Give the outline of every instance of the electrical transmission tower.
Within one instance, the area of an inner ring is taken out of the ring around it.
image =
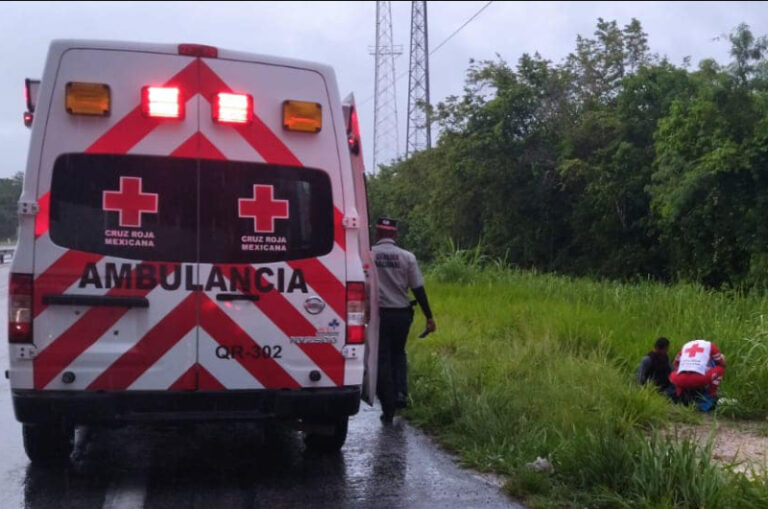
[[[375,56],[374,126],[373,173],[377,172],[379,164],[387,163],[399,156],[399,143],[397,114],[396,91],[395,57],[402,54],[402,46],[393,46],[391,6],[389,1],[376,1],[376,43],[370,54]]]
[[[406,157],[431,146],[431,137],[428,107],[430,103],[429,88],[429,59],[427,17],[427,1],[411,1],[411,12],[410,53],[408,105],[406,152]]]

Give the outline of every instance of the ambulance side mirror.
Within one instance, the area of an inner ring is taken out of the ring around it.
[[[37,98],[40,84],[40,80],[32,80],[27,78],[25,81],[25,94],[27,111],[34,114],[37,101]]]
[[[25,97],[27,110],[24,113],[24,123],[26,127],[31,127],[34,115],[40,83],[40,80],[32,80],[27,78],[25,81]]]

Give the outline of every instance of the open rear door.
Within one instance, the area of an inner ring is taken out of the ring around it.
[[[349,95],[343,100],[343,105],[347,136],[353,173],[356,202],[356,206],[361,222],[366,228],[359,228],[360,242],[360,257],[364,265],[369,307],[369,319],[366,331],[365,370],[362,392],[363,400],[373,406],[376,392],[378,353],[379,314],[377,274],[372,259],[368,226],[369,222],[364,160],[362,150],[357,112],[353,93]]]

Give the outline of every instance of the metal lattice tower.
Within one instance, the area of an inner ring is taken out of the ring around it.
[[[393,46],[391,7],[390,1],[376,1],[376,39],[375,46],[370,53],[375,56],[374,126],[373,172],[377,173],[379,165],[387,163],[399,156],[399,141],[397,115],[396,90],[395,57],[402,54],[402,46]]]
[[[427,16],[427,1],[412,1],[411,15],[409,82],[407,129],[406,157],[425,148],[431,148],[431,137],[429,117],[427,108],[430,103],[429,88],[429,62]]]

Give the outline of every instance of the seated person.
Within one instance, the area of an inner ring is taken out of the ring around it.
[[[638,382],[644,385],[651,382],[662,392],[672,396],[674,387],[668,378],[672,372],[672,366],[669,360],[668,354],[670,342],[666,337],[660,337],[655,341],[654,350],[643,356],[637,371],[637,378]]]

